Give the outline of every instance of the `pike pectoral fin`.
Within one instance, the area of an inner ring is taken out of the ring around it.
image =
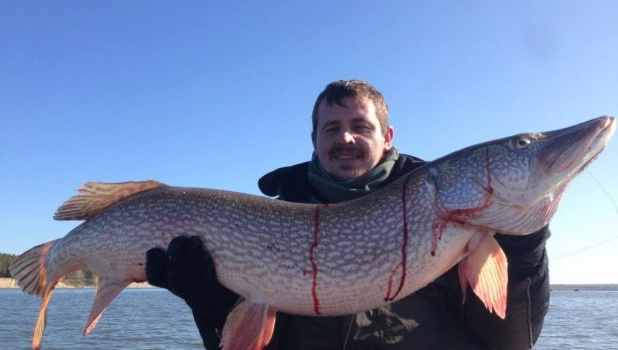
[[[245,300],[235,307],[228,316],[223,329],[221,344],[222,350],[246,350],[244,349],[258,350],[262,349],[270,342],[273,332],[275,323],[276,313],[275,309],[266,304],[262,303]]]
[[[129,280],[121,281],[102,277],[99,281],[94,302],[89,315],[83,334],[86,335],[92,331],[98,322],[104,310],[119,293],[132,282]]]
[[[494,311],[500,318],[504,319],[506,314],[507,286],[508,281],[507,264],[506,256],[496,240],[491,236],[483,232],[479,232],[468,242],[469,255],[459,263],[458,269],[460,282],[465,301],[467,286],[469,284],[474,292],[480,299],[490,312]]]

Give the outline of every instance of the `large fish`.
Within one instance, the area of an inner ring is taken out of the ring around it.
[[[494,232],[524,236],[549,224],[568,183],[598,156],[617,126],[613,117],[601,117],[571,127],[544,133],[521,134],[469,147],[428,163],[381,190],[353,201],[327,205],[290,203],[257,196],[211,189],[171,187],[154,181],[119,183],[87,183],[56,212],[55,220],[86,220],[62,238],[32,248],[14,260],[9,269],[24,291],[43,296],[31,347],[41,349],[47,306],[55,286],[66,274],[86,266],[100,277],[94,302],[83,334],[92,330],[109,303],[130,283],[145,281],[145,258],[147,249],[165,246],[178,235],[199,235],[214,260],[218,281],[246,299],[228,315],[221,343],[224,349],[262,349],[269,341],[274,327],[275,311],[305,315],[344,315],[375,308],[403,298],[429,283],[459,262],[459,278],[465,292],[468,284],[489,309],[504,319],[506,311],[507,262],[503,252],[493,237]]]

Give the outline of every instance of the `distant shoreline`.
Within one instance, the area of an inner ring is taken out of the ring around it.
[[[551,290],[556,291],[570,290],[575,291],[618,291],[618,284],[552,284],[550,286]]]
[[[13,278],[0,278],[0,289],[14,289],[19,288]],[[94,288],[94,285],[77,285],[79,286],[70,285],[60,282],[56,288]],[[140,283],[132,283],[126,288],[156,288],[146,282]]]

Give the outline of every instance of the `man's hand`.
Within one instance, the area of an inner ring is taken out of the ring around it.
[[[238,299],[237,295],[223,286],[217,281],[214,262],[211,256],[203,247],[202,240],[197,236],[180,236],[173,239],[168,246],[167,252],[160,248],[154,248],[147,251],[146,268],[147,280],[152,285],[166,289],[183,299],[192,310],[198,328],[203,337],[207,330],[221,329],[230,310]]]

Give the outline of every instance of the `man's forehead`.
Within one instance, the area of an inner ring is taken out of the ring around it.
[[[357,96],[349,96],[343,97],[337,100],[333,99],[332,98],[331,103],[328,103],[328,99],[324,96],[322,99],[319,106],[319,109],[323,108],[325,109],[329,108],[333,108],[337,106],[345,108],[349,108],[351,104],[354,104],[366,106],[373,105],[373,103],[368,96],[359,95]]]
[[[322,101],[318,109],[318,123],[322,124],[330,121],[344,117],[347,119],[356,120],[367,120],[373,115],[375,115],[375,107],[370,99],[359,97],[346,97],[341,101],[341,105],[334,103],[331,106],[327,105],[326,100]],[[360,109],[360,112],[355,112],[353,117],[349,119],[352,108],[357,110]]]

